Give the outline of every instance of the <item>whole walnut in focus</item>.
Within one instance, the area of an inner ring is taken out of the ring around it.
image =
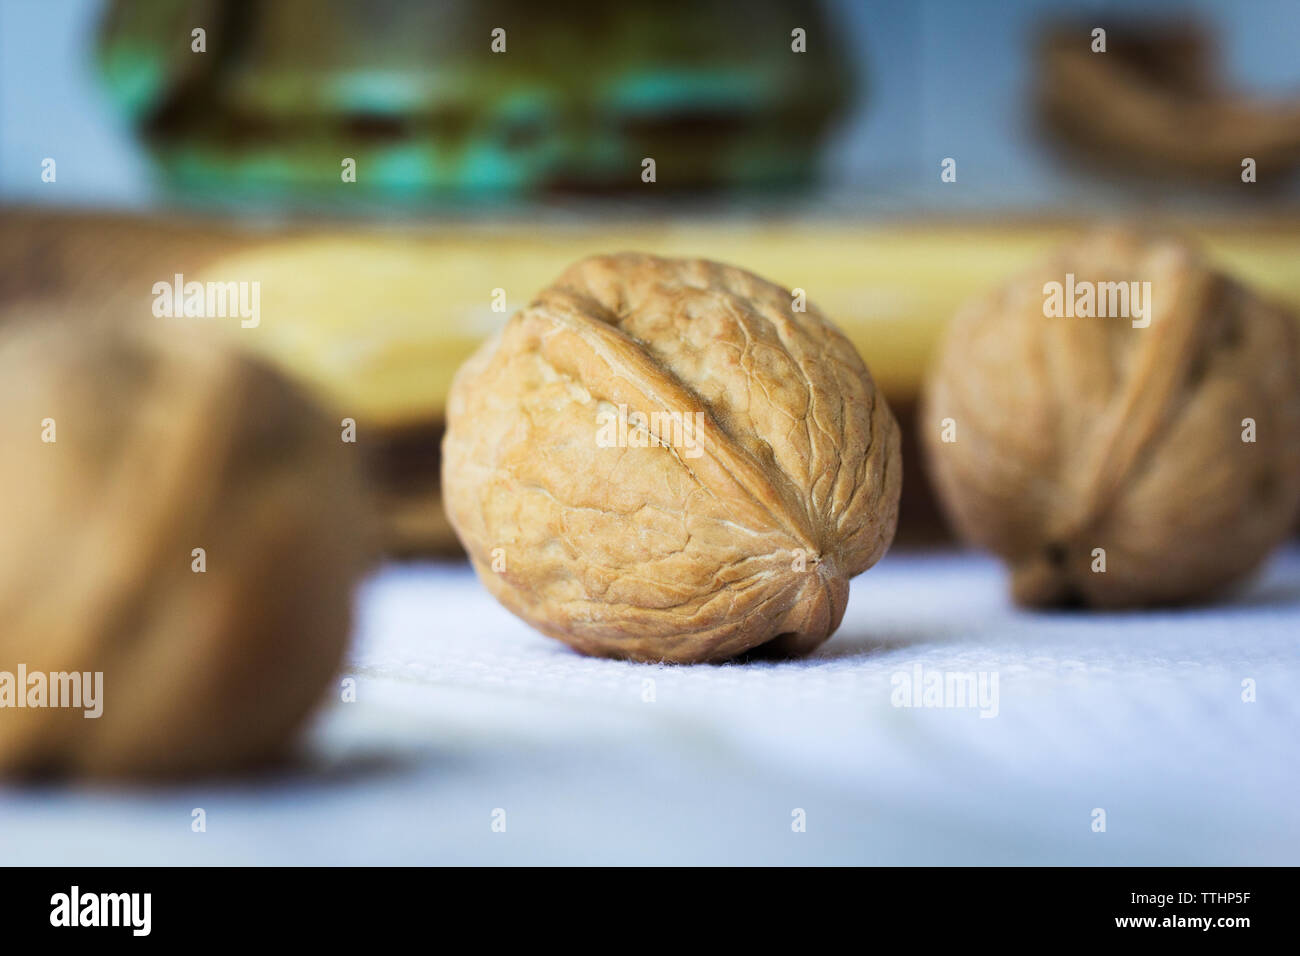
[[[339,664],[350,628],[351,592],[367,553],[358,540],[359,490],[350,457],[331,421],[278,374],[220,343],[178,327],[109,328],[48,324],[8,328],[0,342],[0,580],[0,672],[101,674],[98,717],[85,717],[83,707],[15,708],[12,698],[0,712],[0,773],[154,777],[216,772],[257,764],[279,754]]]
[[[1296,317],[1208,267],[1194,250],[1175,240],[1107,230],[1090,236],[964,310],[954,319],[926,387],[921,419],[934,483],[955,526],[966,539],[999,555],[1010,566],[1015,600],[1030,605],[1070,604],[1115,607],[1195,601],[1208,597],[1254,569],[1293,528],[1300,505],[1300,350]],[[1132,296],[1146,297],[1143,317],[1129,300],[1127,315],[1115,315]],[[1057,305],[1094,315],[1059,315]]]
[[[884,555],[894,535],[901,478],[898,426],[851,343],[812,306],[796,312],[790,292],[738,268],[701,260],[623,254],[588,258],[571,267],[463,366],[452,385],[443,450],[443,488],[448,514],[482,581],[504,605],[541,631],[585,653],[641,660],[688,662],[726,659],[760,646],[780,654],[809,652],[833,633],[845,612],[850,580]]]

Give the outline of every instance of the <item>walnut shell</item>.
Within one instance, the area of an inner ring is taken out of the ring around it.
[[[0,671],[102,673],[102,715],[87,719],[82,708],[0,708],[0,773],[158,777],[223,771],[260,762],[279,753],[339,665],[350,626],[351,588],[365,565],[354,516],[360,499],[351,457],[332,422],[278,374],[224,345],[179,328],[110,329],[49,325],[8,329],[0,343],[0,497]],[[206,571],[195,572],[195,548],[204,548]]]
[[[622,254],[591,257],[572,266],[463,366],[453,383],[443,452],[443,488],[448,514],[482,581],[503,604],[533,626],[584,653],[640,660],[688,662],[726,659],[762,645],[781,655],[809,652],[833,633],[845,612],[849,579],[873,565],[886,552],[895,531],[901,476],[898,426],[854,348],[813,306],[794,312],[790,292],[738,268],[702,260]]]
[[[1249,573],[1290,532],[1300,506],[1300,358],[1295,317],[1206,266],[1195,250],[1173,239],[1104,230],[1085,239],[961,311],[952,322],[923,396],[922,423],[932,477],[950,517],[964,539],[997,554],[1010,566],[1014,599],[1028,605],[1070,604],[1113,607],[1196,601]],[[1149,325],[1130,308],[1130,317],[1048,317],[1044,305],[1072,273],[1077,297],[1086,295],[1084,283],[1150,281]],[[1245,442],[1246,419],[1254,420],[1256,442]]]

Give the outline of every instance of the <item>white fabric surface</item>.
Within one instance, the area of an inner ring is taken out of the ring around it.
[[[0,861],[11,863],[870,863],[1300,864],[1297,740],[1300,729],[1300,550],[1280,554],[1233,602],[1185,610],[1132,614],[1025,613],[1009,605],[1000,568],[974,556],[894,553],[856,582],[840,632],[810,660],[685,667],[647,666],[583,658],[535,633],[495,604],[464,566],[411,565],[387,567],[366,585],[349,672],[358,681],[358,701],[329,705],[309,733],[305,765],[264,779],[164,788],[0,788]],[[919,663],[927,670],[997,672],[999,713],[987,720],[975,710],[893,707],[891,677]],[[195,806],[206,811],[207,832],[190,830]],[[1257,702],[1242,702],[1242,680],[1256,681]],[[806,833],[791,831],[794,809],[806,811]],[[1093,808],[1106,810],[1106,832],[1093,832]],[[504,834],[490,828],[496,808],[506,810]],[[654,680],[654,702],[643,701],[644,680]]]

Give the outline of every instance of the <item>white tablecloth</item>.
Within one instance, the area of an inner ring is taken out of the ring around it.
[[[304,764],[269,777],[163,788],[0,787],[0,861],[8,863],[868,863],[1300,864],[1297,745],[1300,728],[1300,549],[1281,554],[1231,603],[1184,610],[1130,614],[1026,613],[1010,606],[998,565],[971,555],[893,553],[857,582],[840,632],[809,660],[690,667],[647,666],[583,658],[532,631],[496,605],[462,565],[397,565],[383,570],[366,585],[348,674],[357,680],[357,701],[328,705],[310,730]],[[967,707],[899,707],[901,673],[911,675],[984,673],[998,678],[997,716]],[[190,827],[195,807],[206,812],[206,832]],[[1255,702],[1242,701],[1246,680],[1254,680]]]

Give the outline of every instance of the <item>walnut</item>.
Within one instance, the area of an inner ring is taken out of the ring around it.
[[[1172,239],[1109,230],[1094,234],[960,312],[952,322],[923,396],[922,423],[934,483],[953,523],[966,539],[999,555],[1011,568],[1013,596],[1021,603],[1113,607],[1198,601],[1250,572],[1287,535],[1300,508],[1300,354],[1295,317],[1207,266],[1194,249]]]
[[[1092,22],[1062,23],[1045,33],[1039,45],[1038,104],[1044,127],[1061,141],[1072,161],[1092,160],[1130,177],[1139,173],[1170,180],[1242,181],[1244,159],[1254,159],[1259,169],[1288,175],[1300,162],[1300,99],[1254,96],[1235,91],[1225,80],[1215,58],[1216,35],[1180,17],[1175,20],[1109,24],[1104,55],[1096,53]]]
[[[648,661],[691,662],[726,659],[760,646],[779,655],[807,652],[829,638],[843,618],[850,580],[884,555],[894,535],[901,478],[899,435],[892,415],[851,343],[811,305],[797,311],[790,292],[737,268],[702,260],[622,254],[588,258],[572,266],[461,368],[452,386],[443,449],[443,488],[449,516],[482,581],[503,604],[535,627],[584,653]]]
[[[332,423],[281,376],[221,343],[176,327],[111,328],[43,323],[7,329],[0,348],[0,524],[5,530],[0,570],[0,775],[172,776],[221,771],[256,764],[280,752],[339,664],[349,630],[351,588],[364,566],[365,549],[357,541],[358,490],[350,456]],[[68,675],[59,699],[87,705],[54,707],[55,673]],[[33,685],[18,685],[20,671]]]

